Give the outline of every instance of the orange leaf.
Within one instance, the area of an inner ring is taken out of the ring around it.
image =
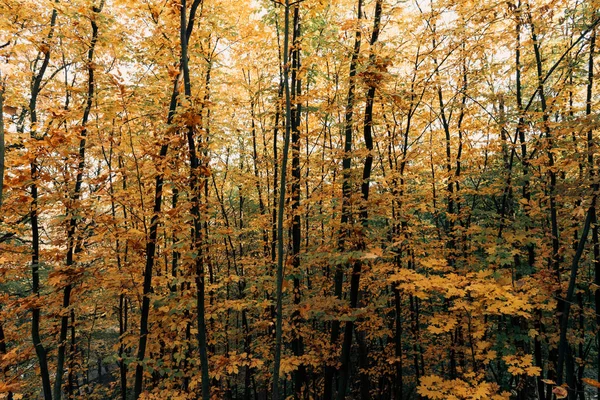
[[[567,397],[568,396],[568,392],[565,388],[561,386],[556,386],[558,387],[553,388],[552,393],[555,394],[557,399],[562,399]]]
[[[582,378],[582,381],[587,384],[594,387],[599,388],[600,388],[600,382],[597,381],[592,379],[586,378]]]

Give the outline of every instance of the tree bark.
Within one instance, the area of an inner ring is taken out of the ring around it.
[[[98,26],[95,18],[101,11],[105,2],[103,0],[98,7],[94,6],[92,10],[95,15],[91,20],[92,34],[86,62],[88,69],[88,75],[86,101],[81,125],[82,129],[80,135],[79,151],[77,158],[78,162],[75,185],[70,201],[70,208],[66,211],[70,216],[67,234],[67,242],[66,265],[68,272],[73,267],[76,242],[77,221],[81,211],[77,209],[77,204],[80,198],[85,164],[85,158],[87,135],[87,125],[93,102],[95,86],[93,60],[94,52],[98,37]],[[72,301],[70,300],[73,284],[67,276],[67,283],[63,291],[63,298],[61,322],[59,337],[59,343],[57,361],[56,374],[53,397],[57,400],[62,399],[62,383],[63,379],[69,315],[66,311]]]
[[[148,325],[150,306],[150,294],[152,290],[152,277],[155,261],[156,247],[156,243],[162,205],[164,178],[164,171],[161,167],[158,172],[155,179],[155,187],[153,213],[146,243],[146,258],[144,270],[143,296],[142,303],[136,369],[134,385],[134,399],[138,399],[142,392],[143,380],[144,361],[149,331]],[[179,89],[179,79],[182,73],[181,68],[174,78],[173,86],[167,119],[167,125],[171,125],[178,105]],[[193,29],[195,14],[202,0],[194,0],[190,12],[190,16],[185,29],[185,43],[190,38]],[[161,165],[166,158],[169,146],[169,141],[165,138],[160,148],[158,160],[157,164]],[[183,65],[184,58],[182,53],[180,60],[180,65]],[[209,382],[203,382],[203,395],[205,390],[204,385]],[[187,12],[182,6],[182,13]]]
[[[346,101],[344,129],[344,156],[342,162],[342,206],[340,226],[338,242],[338,250],[343,253],[346,249],[348,240],[351,233],[350,226],[352,222],[351,199],[352,190],[351,173],[351,165],[353,141],[353,119],[355,96],[357,66],[361,43],[361,31],[358,25],[355,29],[355,40],[350,62],[348,94]],[[325,369],[324,396],[324,400],[329,400],[333,398],[333,380],[335,373],[335,368],[328,365]],[[336,270],[334,280],[334,294],[338,299],[342,299],[342,295],[344,272],[344,267],[350,267],[342,264],[336,266]],[[330,340],[332,345],[335,346],[338,340],[340,328],[340,320],[333,320]],[[357,22],[362,20],[362,14],[363,0],[358,0],[357,7]],[[350,336],[352,333],[351,331],[347,336],[350,341]],[[345,356],[342,352],[342,360]]]
[[[374,100],[377,86],[377,76],[377,72],[372,72],[375,76],[371,77],[367,83],[369,87],[366,98],[366,104],[363,125],[363,135],[366,148],[368,152],[364,162],[361,187],[362,202],[360,206],[360,216],[362,233],[358,243],[359,251],[366,251],[366,245],[365,241],[368,229],[368,204],[370,188],[370,183],[373,161],[373,137],[372,133]],[[344,400],[349,381],[350,363],[350,357],[354,327],[354,321],[348,320],[345,325],[344,340],[342,350],[340,377],[337,399]],[[378,68],[373,47],[379,38],[382,9],[382,0],[376,0],[373,30],[370,42],[371,52],[369,59],[369,67],[374,69]],[[354,262],[352,270],[350,293],[350,309],[355,309],[358,304],[359,289],[362,264],[361,259]],[[357,37],[353,57],[353,63],[357,63],[354,57],[358,57],[360,49],[360,37]],[[362,379],[361,393],[368,393],[368,380]],[[352,117],[346,120],[346,129],[352,125]],[[350,101],[350,94],[347,111],[352,109],[353,105]],[[359,3],[359,10],[362,5]]]
[[[39,163],[36,155],[30,163],[30,174],[32,182],[30,186],[31,198],[30,220],[32,236],[32,257],[31,261],[32,283],[32,292],[39,301],[40,293],[40,280],[39,276],[40,256],[40,248],[38,202],[38,189],[37,182],[39,175]],[[52,394],[47,357],[47,350],[42,343],[40,332],[40,317],[41,311],[39,305],[35,304],[32,308],[32,326],[31,331],[32,339],[38,360],[42,382],[42,389],[45,400],[52,400]],[[37,140],[37,100],[41,87],[42,81],[50,61],[50,46],[46,45],[46,49],[43,53],[43,59],[41,67],[32,82],[31,95],[29,107],[31,126],[30,138]],[[53,38],[58,14],[55,7],[52,11],[50,26],[50,30],[45,42],[47,43]],[[18,130],[23,131],[22,125]]]
[[[288,59],[290,24],[290,0],[285,0],[284,11],[285,19],[284,28],[283,68],[284,80],[285,110],[285,129],[284,144],[279,189],[279,196],[277,220],[277,235],[278,239],[277,254],[276,287],[276,315],[275,328],[276,334],[274,354],[273,373],[273,387],[272,400],[280,400],[280,372],[282,337],[282,306],[284,270],[284,258],[285,256],[283,238],[283,224],[285,204],[287,177],[287,168],[291,129],[291,98],[289,80],[289,70]]]
[[[301,177],[300,158],[300,132],[302,104],[299,98],[301,94],[302,82],[300,78],[301,58],[301,33],[299,7],[297,3],[294,7],[293,20],[293,35],[291,55],[292,59],[291,82],[291,99],[292,105],[291,114],[292,179],[291,186],[292,230],[292,267],[294,276],[293,281],[293,302],[296,307],[301,303],[301,283],[300,248],[302,240],[300,207],[300,181]],[[303,339],[300,333],[301,319],[299,312],[295,311],[292,315],[293,332],[292,347],[295,357],[301,357],[304,353]],[[306,367],[301,363],[293,375],[293,383],[296,399],[300,398],[303,384],[306,378]]]
[[[202,185],[207,183],[199,180],[207,175],[200,167],[195,136],[197,127],[189,125],[186,128],[190,166],[191,213],[193,218],[193,238],[192,249],[195,254],[194,258],[195,270],[197,321],[198,327],[197,338],[200,356],[202,381],[202,399],[210,400],[210,388],[206,333],[205,310],[205,277],[203,251],[202,225],[200,207]],[[184,81],[184,94],[186,99],[191,102],[191,84],[189,71],[188,44],[189,37],[186,31],[187,22],[186,17],[186,0],[182,0],[181,7],[181,33],[180,37],[181,43],[181,63]],[[192,10],[199,5],[203,0],[195,0],[192,6]],[[193,23],[193,13],[190,18],[190,23]]]

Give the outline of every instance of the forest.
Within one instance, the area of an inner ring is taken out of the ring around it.
[[[600,184],[599,44],[600,0],[0,0],[0,400],[118,399],[333,400],[355,399],[394,400],[592,400],[600,398],[600,225],[597,207]]]

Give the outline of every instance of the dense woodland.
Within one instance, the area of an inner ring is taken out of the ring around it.
[[[599,48],[600,0],[0,0],[0,393],[0,399],[223,399],[248,400],[271,399],[491,399],[598,399],[600,390],[600,239],[597,207],[600,181]]]

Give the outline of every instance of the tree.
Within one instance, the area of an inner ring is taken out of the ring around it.
[[[350,0],[258,1],[243,4],[232,0],[35,2],[6,0],[0,6],[0,83],[3,118],[0,125],[0,397],[10,398],[231,399],[287,398],[344,399],[591,398],[600,384],[597,332],[600,303],[600,249],[597,226],[596,105],[597,2],[520,0],[511,2]]]

